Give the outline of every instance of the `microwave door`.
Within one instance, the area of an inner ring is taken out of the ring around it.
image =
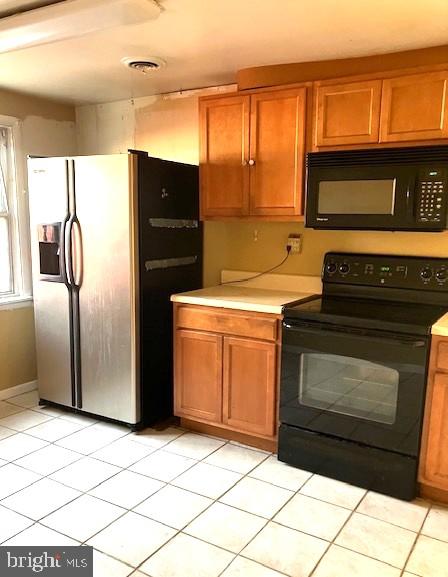
[[[328,168],[317,168],[310,170],[308,180],[306,226],[314,228],[341,229],[404,230],[412,227],[413,215],[413,182],[406,167],[360,167]]]

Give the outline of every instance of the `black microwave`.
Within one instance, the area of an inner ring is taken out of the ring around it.
[[[306,226],[317,229],[392,230],[425,231],[439,231],[447,229],[448,213],[448,145],[438,146],[388,148],[308,153],[307,158]]]

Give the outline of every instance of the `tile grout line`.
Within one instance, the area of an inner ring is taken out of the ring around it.
[[[89,456],[95,451],[89,454],[83,454],[78,452],[71,449],[65,449],[64,447],[60,447],[54,443],[49,443],[49,444],[28,454],[32,454],[50,445],[54,445],[57,447],[62,448],[66,450],[72,451],[78,454],[80,458],[76,460],[71,463],[65,465],[57,470],[44,475],[40,474],[42,478],[35,481],[29,485],[18,491],[13,493],[13,495],[22,490],[26,489],[32,485],[45,478],[55,482],[69,488],[76,490],[82,494],[87,494],[88,491],[92,490],[97,487],[104,482],[117,475],[124,470],[127,470],[127,468],[119,467],[121,470],[105,480],[100,482],[87,491],[76,489],[73,487],[65,484],[59,481],[55,481],[52,479],[50,479],[50,475],[52,475],[56,472],[58,472],[78,462],[84,458],[94,458]],[[118,440],[127,436],[126,434],[122,437],[116,438],[109,443],[103,447],[99,448],[98,451],[112,444]],[[9,462],[25,470],[30,471],[35,474],[39,474],[32,470],[17,464],[13,461]],[[0,504],[2,504],[2,501],[10,496],[9,494],[8,496],[1,500],[0,499]],[[54,513],[65,505],[62,506],[53,511]],[[98,459],[94,459],[101,463],[105,462]],[[76,434],[75,432],[71,434]],[[28,456],[27,454],[23,456]],[[17,460],[21,458],[20,456]],[[109,462],[105,464],[110,464]],[[85,427],[86,430],[88,427]],[[181,437],[183,433],[180,435]]]
[[[34,524],[21,531],[13,536],[8,538],[7,540],[11,539],[24,531],[28,529],[36,524],[38,524],[42,526],[47,527],[42,521],[43,520],[48,516],[56,512],[61,509],[65,506],[71,503],[75,500],[79,498],[83,495],[87,495],[89,493],[86,491],[80,491],[80,495],[76,496],[75,498],[64,504],[59,507],[53,511],[44,516],[38,520],[37,521],[33,519],[29,518]],[[96,536],[99,533],[104,530],[116,521],[117,521],[129,512],[134,512],[134,514],[137,514],[142,517],[148,519],[150,519],[150,518],[140,514],[130,509],[122,508],[124,509],[124,513],[115,519],[110,523],[104,527],[99,531],[95,533],[86,540],[81,543],[84,544],[89,540]],[[226,445],[229,444],[229,441],[225,441],[218,447],[213,451],[204,456],[201,460],[197,460],[193,459],[195,462],[190,468],[185,471],[182,472],[171,480],[172,481],[174,480],[185,472],[193,467],[200,462],[201,462]],[[156,448],[151,454],[155,453],[159,450],[161,450],[168,445],[181,437],[188,432],[190,431],[186,430],[182,430],[182,432],[178,436],[173,439],[172,439],[163,445]],[[180,530],[174,529],[177,532],[166,542],[159,548],[155,551],[147,558],[140,564],[142,564],[153,555],[161,548],[165,545],[173,538],[183,530]],[[105,446],[98,449],[96,450],[100,450],[112,444],[118,440],[125,437],[129,436],[131,433],[130,431],[129,433],[111,441],[111,442],[105,445]],[[124,470],[129,470],[130,464],[127,468],[122,468],[122,471],[117,472],[116,474],[103,481],[104,482],[117,475]],[[148,497],[147,498],[151,497],[157,493],[162,489],[170,483],[166,483],[161,487],[154,493]],[[216,498],[214,501],[212,498],[212,501],[208,507],[205,510],[198,514],[196,518],[201,514],[204,512],[216,502]],[[28,487],[35,483],[44,478],[48,478],[50,477],[48,476],[53,474],[53,472],[42,477],[30,485],[28,485]],[[75,464],[73,463],[77,462],[83,458],[88,457],[89,455],[81,454],[80,459],[71,464]],[[63,535],[69,538],[73,539],[74,538],[59,531],[56,531]],[[97,423],[92,423],[88,426],[80,430],[82,430],[86,429],[92,426]],[[102,484],[102,482],[99,483],[99,484],[92,488],[88,490],[90,491]],[[55,445],[56,440],[55,442],[48,442],[47,447],[51,444]],[[206,435],[198,435],[200,436],[204,436],[207,438],[214,438]],[[46,447],[40,447],[42,448],[36,450],[28,454],[30,454]],[[66,436],[70,436],[76,434],[76,432],[74,432]],[[262,462],[268,458],[269,458],[270,454],[267,454],[265,459]],[[59,469],[60,470],[61,470],[66,467],[70,466],[70,464]],[[173,528],[169,526],[162,523],[160,523],[170,528],[171,529],[173,529]],[[242,479],[238,479],[235,483],[236,484],[240,480]],[[11,510],[16,513],[18,512],[11,509],[9,510]],[[119,559],[115,559],[122,562],[124,562],[123,561]],[[97,451],[93,451],[90,455],[94,453]],[[187,525],[194,520],[194,519],[190,521]],[[138,504],[133,507],[134,508],[138,506]],[[6,505],[2,505],[4,506],[9,509]],[[219,439],[214,439],[219,441],[221,440]],[[254,469],[257,465],[258,467],[258,464],[254,466]],[[135,471],[131,471],[129,472],[134,472],[135,474]],[[74,488],[72,487],[68,487],[72,489]],[[51,529],[51,526],[47,528]],[[59,417],[53,417],[56,418],[61,418]],[[185,456],[183,455],[177,455],[180,456]],[[104,502],[111,503],[107,501],[106,501]],[[145,498],[142,502],[146,500]],[[152,519],[151,519],[152,521],[156,521]],[[170,453],[173,454],[177,454],[175,453]],[[143,457],[143,459],[145,458],[147,457]],[[27,488],[26,486],[24,489]],[[19,459],[21,458],[20,456]],[[251,471],[253,470],[252,468]],[[234,486],[233,484],[232,487]],[[8,497],[10,496],[9,494]],[[1,500],[0,503],[1,505]]]
[[[416,532],[383,520],[359,512],[358,509],[361,504],[367,496],[370,490],[366,490],[366,492],[357,504],[350,515],[330,543],[330,547],[333,545],[355,553],[389,566],[400,571],[400,576],[404,572],[409,556],[407,557],[402,569],[385,561],[360,552],[350,548],[347,546],[336,543],[336,540],[355,513],[374,519],[411,532],[415,534],[414,542],[411,548],[411,553],[419,534]],[[325,555],[323,555],[308,577],[312,577]],[[430,508],[429,506],[425,516],[426,517]],[[325,551],[325,554],[328,552],[329,548]]]
[[[414,541],[410,551],[407,557],[402,571],[401,576],[406,572],[406,568],[418,541],[419,537],[422,535],[422,531],[427,518],[429,514],[433,507],[433,503],[429,501],[429,506],[427,510],[426,514],[422,522],[419,530],[416,535],[416,537]]]
[[[89,540],[108,527],[123,517],[129,512],[133,512],[146,519],[149,519],[149,518],[142,515],[132,510],[127,508],[105,500],[94,496],[89,494],[89,492],[98,487],[105,482],[113,478],[122,472],[128,470],[124,468],[120,468],[121,470],[110,477],[102,481],[87,491],[79,490],[80,494],[74,499],[62,505],[53,511],[52,511],[38,520],[33,523],[37,524],[56,532],[71,539],[76,541],[82,545],[86,545]],[[55,513],[67,505],[74,502],[77,499],[81,498],[83,496],[88,496],[102,501],[111,505],[121,508],[124,512],[109,523],[83,541],[80,541],[58,529],[56,530],[49,526],[44,524],[43,522],[45,518]],[[127,565],[134,570],[136,570],[134,567],[121,559],[113,557],[113,556],[98,549],[96,550],[110,558],[111,558]],[[166,486],[166,482],[165,484],[152,494],[141,501],[139,504],[145,500],[158,492]],[[108,445],[112,444],[118,440],[123,437],[118,438],[113,441]],[[164,524],[167,527],[172,529],[172,527]],[[185,433],[181,433],[178,438]],[[84,457],[88,457],[88,455],[83,455]],[[132,471],[128,471],[137,474],[139,474]],[[74,488],[69,486],[63,485],[72,488]],[[25,528],[21,533],[26,530]],[[157,450],[153,452],[155,452],[159,449],[155,449]],[[58,483],[63,484],[58,481]],[[68,467],[69,465],[65,465]],[[140,475],[144,477],[144,475]],[[150,519],[150,520],[155,521],[151,519]],[[103,461],[98,461],[101,462]]]
[[[341,546],[336,544],[336,540],[339,536],[343,530],[352,518],[356,511],[359,506],[366,497],[369,491],[367,490],[352,510],[350,514],[342,525],[339,530],[329,544],[329,545],[322,556],[317,563],[311,572],[308,577],[312,577],[315,573],[318,567],[331,547],[332,546]],[[342,547],[349,551],[354,551],[346,547]],[[372,557],[365,555],[367,557],[373,559]],[[363,555],[356,551],[353,552]],[[377,559],[374,560],[378,561]]]
[[[138,565],[134,569],[134,571],[138,571],[143,564],[151,557],[159,551],[179,534],[186,525],[182,529],[178,529],[156,520],[141,514],[136,511],[129,509],[125,513],[131,512],[144,518],[163,525],[166,527],[175,531],[171,538],[170,538],[155,550]],[[228,443],[225,443],[219,447],[206,456],[200,461],[195,461],[193,465],[184,471],[180,473],[171,480],[173,480],[192,468],[193,467],[214,452],[218,450]],[[100,530],[86,540],[81,544],[87,544],[87,540],[88,541],[92,539],[112,524],[114,521],[105,527]],[[179,438],[189,431],[185,431],[178,436],[156,450],[162,450],[165,446]],[[155,495],[159,492],[164,488],[170,484],[166,481],[165,484],[147,498],[148,499]],[[204,512],[215,503],[214,499],[206,509],[198,514],[195,519]],[[123,560],[114,557],[102,551],[101,552],[107,555],[116,560],[123,562]],[[150,477],[149,478],[156,480],[158,480]],[[138,506],[139,505],[135,505],[134,508]],[[123,515],[118,518],[124,517]]]
[[[303,494],[299,492],[304,486],[314,475],[312,475],[304,481],[298,489],[296,489],[288,500],[288,501],[283,504],[281,508],[268,519],[252,513],[250,513],[265,520],[266,521],[262,528],[258,532],[237,554],[224,548],[209,542],[197,537],[190,536],[210,545],[217,547],[233,555],[234,557],[226,567],[221,573],[221,574],[225,572],[230,564],[239,556],[246,558],[240,554],[252,541],[266,526],[270,521],[274,522],[273,517],[279,513],[289,502],[296,494],[300,494],[307,497],[312,498],[318,501],[340,507],[348,510],[348,508],[337,505],[312,496]],[[148,456],[157,452],[160,450],[164,450],[167,446],[184,435],[186,433],[191,431],[184,430],[179,436],[165,444],[157,447],[155,447],[142,443],[140,444],[145,445],[154,450],[146,456],[139,459],[126,467],[118,467],[122,470],[116,473],[107,479],[106,479],[87,491],[80,491],[81,495],[70,501],[54,511],[44,516],[44,517],[37,521],[30,519],[34,524],[45,526],[41,521],[54,512],[74,501],[74,500],[82,495],[89,495],[89,491],[91,491],[99,486],[117,475],[121,472],[125,470],[129,470],[130,472],[136,473],[146,477],[153,478],[148,475],[141,474],[135,471],[130,471],[130,466],[131,467]],[[256,468],[266,461],[273,453],[267,453],[265,458],[244,474],[242,474],[241,478],[238,480],[228,489],[220,496],[212,500],[208,507],[202,511],[195,517],[179,530],[174,528],[176,532],[171,539],[170,539],[163,545],[155,551],[140,564],[139,567],[147,560],[154,555],[162,548],[172,539],[177,535],[181,533],[188,535],[188,533],[183,533],[184,529],[191,523],[208,510],[212,505],[216,503],[229,491],[238,483],[246,477],[253,479],[256,479],[255,477],[250,477],[249,474]],[[140,514],[133,510],[134,508],[139,506],[142,502],[151,497],[165,487],[169,485],[182,474],[189,470],[197,464],[203,462],[214,453],[227,445],[244,448],[249,450],[253,450],[256,452],[256,448],[246,447],[240,445],[234,444],[229,441],[225,441],[220,447],[218,447],[213,451],[199,460],[195,460],[196,462],[190,467],[184,471],[180,473],[168,482],[163,482],[165,483],[162,487],[139,503],[135,505],[130,509],[124,508],[124,513],[116,519],[112,523],[116,521],[128,512],[133,512],[145,518],[155,521],[155,520]],[[329,544],[322,556],[310,574],[309,577],[314,573],[323,558],[328,551],[329,546],[331,546],[337,538],[342,530],[352,517],[355,512],[357,512],[357,508],[360,504],[367,494],[367,491],[366,494],[360,501],[352,511],[351,509],[351,513],[334,538]],[[84,454],[80,454],[80,459],[77,460],[69,464],[62,468],[62,469],[71,465],[77,462],[83,458],[90,457],[102,462],[109,464],[112,464],[102,460],[91,456],[96,452],[99,451],[122,439],[127,438],[130,434],[130,432],[120,437],[112,440],[112,441],[94,451],[88,455]],[[432,507],[431,503],[426,513],[425,518],[422,523],[419,531],[417,532],[410,530],[411,532],[416,533],[416,537],[414,541],[413,546],[408,556],[404,567],[401,571],[402,575],[406,570],[406,566],[414,548],[418,538],[420,535],[424,525],[424,523]],[[69,434],[68,436],[75,434],[92,426],[97,423],[91,423],[91,424],[79,430]],[[217,465],[212,465],[219,468],[237,473],[239,472]],[[274,484],[268,482],[261,479],[257,479],[258,480],[273,486],[275,487],[284,488]],[[371,557],[355,551],[355,552],[368,558],[370,558],[380,562],[385,562],[372,557]],[[7,540],[11,539],[27,529],[23,529],[25,530],[20,531],[13,536],[10,536]],[[389,522],[366,515],[364,513],[358,513],[387,523]],[[59,439],[55,441],[46,442],[48,447],[51,444],[55,444]],[[61,418],[60,416],[53,417],[45,422],[49,422],[55,419]],[[53,472],[43,476],[40,478],[47,478],[55,472]],[[407,529],[393,523],[388,523],[394,526],[404,529]],[[282,524],[278,522],[278,524],[286,527],[295,531],[297,530]],[[108,501],[99,497],[95,497],[107,503],[111,503]],[[250,512],[231,506],[236,509],[244,512],[249,513]],[[46,447],[42,447],[28,454],[31,454]],[[26,431],[15,431],[26,435]],[[115,560],[115,558],[106,553],[106,557],[107,556]],[[116,559],[119,561],[129,566],[126,562],[124,562],[120,559]],[[203,436],[210,438],[215,438],[205,435],[200,435],[199,436]],[[6,461],[8,462],[5,464],[14,463],[14,461]],[[134,568],[130,566],[135,572],[139,568]],[[354,550],[341,546],[342,547],[350,551]],[[169,451],[166,452],[177,455],[178,453],[172,453]],[[174,529],[168,525],[162,524],[172,529]],[[103,528],[100,532],[110,525],[110,524]],[[89,539],[98,534],[98,532],[91,537]],[[132,439],[129,439],[135,442],[139,442]],[[399,569],[392,565],[389,566]],[[66,536],[72,539],[74,537]],[[307,532],[303,534],[309,535]],[[28,407],[23,409],[30,409]],[[198,433],[193,432],[194,435]],[[74,449],[67,449],[72,451]],[[175,484],[171,486],[176,487]],[[117,506],[116,504],[112,503],[113,505]],[[178,455],[179,456],[186,456],[184,455]],[[326,540],[319,538],[322,540],[326,541]],[[17,460],[21,458],[20,456]],[[34,473],[36,471],[31,471]],[[312,536],[318,538],[320,537]],[[446,541],[440,540],[442,542]],[[264,566],[261,562],[260,564]],[[298,531],[299,533],[302,531]],[[191,492],[195,493],[194,491]]]
[[[231,552],[224,548],[211,543],[183,532],[185,528],[208,510],[223,496],[229,491],[239,482],[245,477],[247,476],[247,472],[239,479],[228,489],[215,499],[211,499],[211,503],[202,511],[197,515],[189,521],[180,529],[175,529],[176,533],[164,544],[156,550],[143,561],[135,570],[139,570],[141,566],[164,547],[178,535],[181,534],[187,535],[192,538],[197,539],[205,543],[219,548],[229,553],[233,554],[233,557],[229,564],[236,558],[236,553]],[[230,445],[230,441],[226,439],[220,447],[218,447],[210,453],[205,456],[200,460],[195,464],[202,463],[209,457],[221,449],[225,446]],[[190,468],[180,473],[168,482],[166,484],[178,488],[182,488],[170,484],[175,480],[189,470],[190,470],[196,465],[192,465]],[[272,453],[266,454],[266,458],[252,468],[249,472],[250,472],[263,462],[268,459],[271,454]],[[189,491],[202,496],[206,496],[200,494],[193,491]],[[194,435],[198,433],[193,432]]]
[[[46,517],[58,511],[64,507],[87,493],[86,491],[81,491],[79,490],[49,478],[52,474],[80,461],[81,459],[90,456],[88,455],[82,454],[72,450],[73,449],[67,449],[55,444],[56,442],[47,442],[47,445],[30,453],[22,456],[24,457],[34,453],[51,445],[67,450],[72,451],[80,455],[80,458],[69,464],[62,467],[56,471],[49,473],[45,475],[41,475],[41,478],[35,481],[29,485],[18,490],[9,495],[1,500],[0,501],[0,505],[12,511],[17,514],[21,515],[30,520],[33,521],[33,525],[30,526],[4,541],[3,543],[25,531],[33,526],[37,524],[48,527],[40,522]],[[71,489],[80,492],[74,499],[71,499],[59,507],[49,513],[48,513],[41,518],[37,520],[31,518],[27,516],[12,509],[3,503],[4,500],[13,495],[33,485],[42,480],[43,479],[48,479],[52,481],[60,484]],[[128,433],[120,437],[116,438],[109,443],[108,442],[105,446],[98,449],[99,450],[114,443],[116,441],[129,435],[131,433]],[[89,428],[98,422],[94,422],[79,430],[66,436],[70,436]],[[20,465],[15,465],[25,470],[30,471],[36,474],[40,474],[24,467]],[[55,531],[71,539],[73,538],[59,531]],[[91,490],[101,484],[100,482],[89,490]],[[50,526],[48,528],[54,531]],[[12,461],[8,463],[11,463],[16,464]],[[18,460],[23,457],[20,457],[16,460]],[[117,472],[113,477],[118,474]],[[125,514],[127,511],[125,508]],[[116,520],[122,516],[122,515],[116,519]],[[74,540],[79,542],[78,540],[74,539]],[[183,433],[180,435],[181,437]],[[123,468],[120,469],[124,470]]]
[[[367,494],[367,491],[364,496],[360,500],[357,505],[353,508],[350,514],[337,532],[333,539],[330,541],[328,546],[324,553],[318,561],[310,573],[308,577],[312,577],[315,573],[322,560],[323,560],[328,551],[330,550],[331,546],[336,545],[335,541],[353,516],[357,508]]]
[[[197,518],[203,514],[222,498],[225,494],[229,491],[238,483],[257,467],[267,460],[273,454],[262,451],[260,451],[266,454],[265,458],[257,464],[244,474],[237,473],[243,475],[235,483],[215,499],[211,499],[211,502],[208,506],[189,521],[180,529],[175,528],[168,526],[177,532],[167,541],[144,560],[136,569],[137,570],[147,561],[178,535],[183,534],[200,541],[204,543],[218,548],[234,556],[230,563],[237,557],[239,553],[235,554],[235,553],[218,545],[209,542],[204,540],[199,537],[190,535],[188,533],[184,533],[184,529],[189,525],[194,522]],[[186,490],[171,484],[174,480],[193,468],[197,464],[203,462],[212,455],[224,447],[224,446],[229,445],[246,449],[253,450],[256,452],[260,452],[255,449],[250,448],[232,444],[229,440],[225,440],[220,447],[218,447],[210,453],[206,455],[189,468],[172,478],[166,485],[199,495],[203,497],[210,498],[194,491]],[[264,517],[258,516],[260,515],[254,515],[266,521],[262,528],[265,527],[269,520]],[[246,513],[250,513],[247,511],[245,511],[236,507],[232,507],[238,510]],[[204,435],[207,437],[220,441],[222,440],[217,438]],[[198,433],[186,430],[185,433],[199,434]],[[227,471],[229,470],[215,465],[211,465]],[[168,445],[172,442],[174,442],[178,437],[167,443]],[[170,453],[176,455],[185,457],[185,455],[180,455],[176,453]],[[163,450],[166,445],[165,445],[159,449]],[[149,518],[151,517],[146,517],[154,521],[156,520]],[[136,514],[140,514],[139,513],[133,510]],[[231,472],[238,472],[230,470]],[[158,522],[164,524],[160,521],[156,521]],[[153,496],[152,494],[148,499]],[[198,436],[204,436],[200,434]],[[244,549],[245,545],[241,550]]]
[[[10,461],[6,464],[13,464],[18,467],[29,472],[40,475],[40,478],[34,481],[28,485],[8,495],[0,500],[0,505],[15,513],[23,516],[28,519],[32,520],[35,524],[40,523],[41,519],[42,519],[72,502],[80,497],[84,492],[50,478],[50,475],[78,462],[87,456],[73,451],[79,455],[79,459],[77,459],[71,463],[65,465],[55,471],[45,474],[38,473],[21,465],[16,463],[16,461],[35,453],[52,445],[64,449],[64,447],[60,447],[53,442],[47,442],[47,445],[20,457],[14,461]],[[9,507],[3,502],[10,497],[30,487],[43,480],[44,478],[76,491],[80,494],[73,499],[71,499],[53,511],[36,520],[22,513],[20,513]],[[80,430],[88,428],[88,426]],[[69,436],[76,433],[71,433]]]
[[[20,464],[16,462],[25,457],[27,457],[38,452],[39,451],[55,444],[52,442],[45,441],[47,444],[20,457],[16,459],[11,461],[7,460],[6,465],[12,464],[26,471],[40,476],[40,478],[36,480],[22,488],[15,491],[0,499],[0,505],[12,510],[2,502],[11,496],[12,496],[18,493],[23,490],[27,489],[33,485],[44,479],[48,479],[51,474],[59,471],[68,466],[77,462],[83,458],[84,455],[77,453],[80,457],[71,463],[65,465],[59,469],[55,471],[45,474],[39,473]],[[24,432],[20,432],[22,434],[27,434]],[[53,479],[49,479],[49,480],[53,481]],[[17,430],[16,434],[19,433]],[[26,435],[34,438],[29,435]]]
[[[121,507],[124,511],[124,513],[112,521],[100,530],[95,533],[86,540],[85,540],[81,542],[66,534],[60,531],[55,531],[71,539],[73,539],[81,543],[82,544],[86,544],[88,540],[92,539],[92,538],[118,520],[123,517],[126,513],[131,512],[135,513],[143,518],[160,523],[167,527],[176,531],[176,535],[177,534],[182,531],[181,530],[177,530],[172,527],[160,522],[145,516],[131,509],[127,509],[123,507]],[[79,491],[80,493],[81,494],[74,498],[76,499],[71,500],[60,507],[49,513],[38,520],[37,521],[33,519],[29,518],[32,521],[36,524],[46,527],[54,531],[55,530],[50,527],[49,527],[43,523],[42,522],[46,517],[56,512],[61,509],[65,506],[71,503],[75,500],[79,498],[84,495],[87,495],[93,497],[92,495],[88,495],[88,491]],[[164,444],[165,445],[160,446],[153,451],[153,453],[156,452],[164,447],[182,436],[189,431],[184,430],[178,436]],[[117,473],[111,477],[110,477],[99,483],[95,486],[88,490],[90,491],[97,487],[108,480],[114,477],[124,470],[128,470],[128,468],[121,468],[122,470]],[[157,493],[166,486],[169,484],[165,482],[164,481],[165,484],[152,494],[144,499],[143,499],[142,503],[146,499],[151,497]],[[214,452],[218,450],[227,444],[228,443],[222,443],[224,444],[220,446],[210,453],[208,455],[204,456],[202,460],[206,459],[209,456]],[[113,440],[112,442],[105,446],[108,446],[112,444],[118,440],[127,436],[129,435],[123,435],[123,436]],[[104,552],[100,551],[108,556],[122,562],[124,562],[121,560],[111,556]],[[105,500],[101,499],[103,501],[116,506],[115,504]],[[29,527],[14,535],[16,536],[30,527]],[[196,461],[190,468],[191,468],[200,461]],[[184,471],[178,474],[178,476],[182,475],[185,471]],[[80,458],[84,457],[86,457],[89,455],[84,455]],[[48,476],[45,476],[41,478],[48,478]],[[212,503],[208,506],[211,506],[214,502],[213,500]],[[103,448],[97,449],[100,450],[106,447],[101,447]],[[70,464],[65,466],[67,467],[71,465]],[[130,471],[128,472],[132,472],[136,473],[134,471]],[[12,511],[17,513],[17,512],[11,509]],[[147,457],[143,457],[141,460]],[[72,489],[74,488],[72,487],[68,487]],[[135,505],[134,507],[138,506],[139,505]],[[13,538],[11,537],[6,540]],[[50,473],[50,475],[52,474],[54,473]],[[163,482],[161,481],[159,480],[159,482]],[[174,534],[172,538],[174,538]],[[84,427],[87,428],[89,427]],[[74,434],[76,433],[71,433]],[[133,465],[128,465],[131,466]],[[144,560],[143,563],[145,562]]]
[[[260,529],[242,548],[232,560],[226,567],[219,575],[218,577],[221,577],[233,561],[239,556],[245,559],[258,563],[264,567],[273,570],[272,568],[259,561],[255,561],[243,555],[242,554],[245,548],[249,546],[256,538],[267,526],[271,522],[276,522],[272,520],[294,497],[298,492],[308,481],[313,475],[311,475],[308,479],[304,480],[300,487],[294,491],[292,491],[292,495],[290,497],[271,517],[267,518],[262,518],[267,520],[264,525]],[[254,479],[254,477],[249,477],[249,472],[251,472],[255,469],[250,470],[245,476],[245,477]],[[289,577],[288,574],[282,572],[275,569],[276,571]],[[270,483],[267,483],[275,487],[282,488]],[[255,478],[256,480],[264,482],[264,481]],[[266,458],[260,465],[266,461]],[[242,510],[236,507],[238,510]]]
[[[48,441],[41,439],[40,440],[47,443],[47,444],[20,457],[14,460],[5,462],[8,464],[12,464],[22,469],[35,474],[40,475],[40,478],[10,494],[0,500],[0,505],[9,508],[1,502],[17,493],[30,487],[43,479],[48,479],[70,488],[74,489],[74,488],[58,481],[51,479],[50,476],[57,472],[58,472],[67,467],[78,462],[84,458],[88,457],[90,456],[55,444],[56,442],[82,431],[92,426],[97,423],[93,423],[75,432],[69,434],[54,441]],[[60,468],[45,474],[40,473],[26,467],[18,463],[19,460],[34,454],[41,450],[45,449],[50,446],[54,446],[61,449],[72,452],[80,456],[79,458],[70,463],[64,465]],[[16,434],[20,433],[37,440],[37,438],[26,433],[27,428],[25,431],[16,431]],[[111,444],[119,439],[116,439],[107,445]],[[58,417],[53,418],[57,419]]]

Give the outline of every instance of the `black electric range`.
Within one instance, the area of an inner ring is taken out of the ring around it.
[[[408,334],[420,334],[425,335],[430,333],[431,326],[446,312],[447,308],[439,305],[420,304],[399,302],[338,297],[323,297],[286,309],[287,318],[315,321],[329,324],[382,330]]]
[[[448,259],[338,253],[328,253],[324,259],[322,296],[301,304],[286,306],[284,310],[280,400],[279,459],[305,469],[404,499],[413,499],[416,493],[416,482],[425,397],[431,326],[448,311]]]

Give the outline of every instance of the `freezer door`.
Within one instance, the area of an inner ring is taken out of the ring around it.
[[[68,217],[69,202],[68,179],[68,160],[64,158],[37,158],[28,160],[28,167],[33,287],[38,375],[39,398],[68,406],[74,405],[71,369],[70,303],[68,288],[65,283],[65,275],[63,257],[63,241],[65,225]]]
[[[75,184],[76,213],[79,225],[74,228],[73,249],[75,282],[79,285],[81,381],[82,385],[82,410],[128,423],[137,423],[140,418],[138,363],[138,282],[134,257],[136,253],[136,240],[134,236],[134,196],[130,163],[132,156],[124,155],[75,157]]]
[[[159,159],[139,156],[139,190],[140,224],[139,229],[141,316],[141,340],[142,344],[141,367],[143,398],[143,412],[147,421],[153,422],[172,415],[173,381],[172,305],[170,298],[172,294],[198,289],[202,286],[202,224],[199,220],[199,182],[198,167]]]

